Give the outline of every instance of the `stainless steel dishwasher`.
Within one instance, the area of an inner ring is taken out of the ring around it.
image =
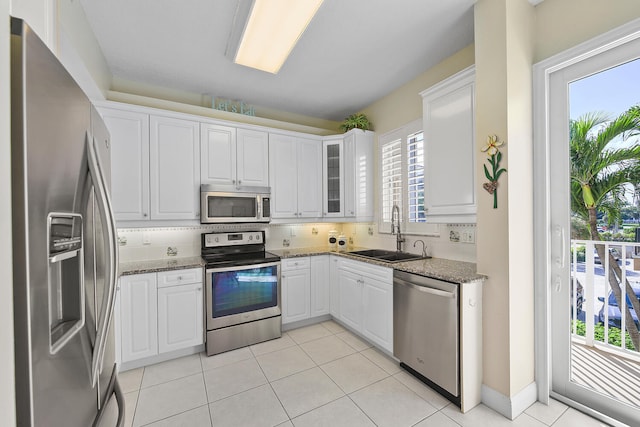
[[[460,402],[459,349],[459,285],[409,273],[394,270],[393,307],[394,327],[394,356],[400,360],[403,367],[431,386],[459,406]]]

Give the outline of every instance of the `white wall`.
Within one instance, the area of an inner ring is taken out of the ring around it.
[[[100,47],[89,25],[79,0],[57,0],[57,31],[56,35],[57,45],[56,53],[70,73],[91,99],[96,100],[106,98],[106,94],[111,85],[111,73]]]
[[[12,16],[24,19],[34,31],[47,45],[51,50],[55,52],[57,43],[56,39],[57,29],[56,12],[57,6],[56,1],[48,0],[11,0],[10,12]]]
[[[0,241],[0,410],[3,425],[10,426],[15,425],[14,359],[13,348],[13,304],[12,281],[11,194],[10,139],[10,43],[9,15],[10,7],[9,0],[0,0],[0,16],[4,17],[0,22],[0,236],[4,236]]]
[[[309,223],[311,224],[231,225],[214,226],[200,225],[180,227],[118,228],[118,236],[121,241],[119,252],[121,262],[128,262],[172,258],[166,254],[169,246],[178,250],[177,257],[185,257],[200,256],[201,248],[201,234],[208,232],[234,230],[264,230],[267,250],[282,250],[300,248],[328,248],[328,233],[334,230],[350,239],[349,248],[359,247],[378,248],[392,250],[396,249],[396,235],[376,233],[377,225],[373,223]],[[403,251],[420,254],[422,250],[421,244],[413,245],[419,239],[424,241],[429,255],[436,257],[471,262],[475,261],[475,244],[452,242],[449,238],[450,231],[458,232],[471,230],[475,233],[475,225],[441,225],[441,235],[437,237],[417,236],[405,236],[406,241],[403,245]],[[288,246],[284,245],[288,240]]]

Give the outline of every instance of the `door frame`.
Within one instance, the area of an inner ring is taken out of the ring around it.
[[[634,40],[640,39],[640,18],[630,22],[535,64],[533,68],[534,122],[534,145],[533,149],[534,183],[534,244],[535,354],[535,375],[539,401],[548,405],[551,391],[551,332],[550,328],[552,279],[550,266],[552,262],[551,247],[555,236],[551,221],[550,144],[549,146],[550,124],[549,108],[551,76],[579,62],[595,56]],[[592,409],[578,403],[554,394],[555,399],[562,400],[597,418],[614,425],[620,425],[619,422],[596,412]]]

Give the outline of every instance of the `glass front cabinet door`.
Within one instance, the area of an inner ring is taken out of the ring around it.
[[[323,167],[324,171],[323,200],[323,217],[344,217],[344,155],[343,138],[326,140],[323,143]]]

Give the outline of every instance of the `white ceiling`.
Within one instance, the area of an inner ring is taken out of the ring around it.
[[[244,101],[256,105],[325,119],[340,120],[386,95],[473,41],[473,0],[325,0],[321,7],[278,74],[274,75],[235,64],[224,54],[238,0],[81,0],[89,22],[99,42],[113,75],[119,78],[193,93],[206,94]]]

